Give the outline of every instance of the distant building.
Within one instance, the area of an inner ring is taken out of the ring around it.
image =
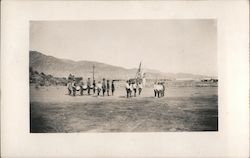
[[[212,78],[205,78],[201,79],[201,82],[216,82],[214,83],[218,82],[218,79]]]

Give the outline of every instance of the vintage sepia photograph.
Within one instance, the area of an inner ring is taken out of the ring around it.
[[[110,132],[167,132],[218,131],[218,82],[217,47],[217,21],[213,19],[163,19],[145,20],[90,20],[68,21],[29,21],[29,82],[30,104],[30,133],[45,133]]]
[[[4,0],[1,4],[1,38],[2,42],[1,49],[1,157],[80,157],[185,157],[249,157],[249,1],[245,0],[239,1],[191,1],[187,0],[177,1],[75,1],[62,0],[54,1],[29,0],[20,2],[15,0],[11,1]]]

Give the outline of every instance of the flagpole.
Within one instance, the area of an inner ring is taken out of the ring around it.
[[[94,77],[94,72],[95,66],[93,64],[93,82],[95,78]]]

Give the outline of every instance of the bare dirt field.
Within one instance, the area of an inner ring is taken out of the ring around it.
[[[97,97],[96,95],[87,96],[85,91],[85,96],[69,96],[66,87],[60,86],[41,87],[37,88],[30,86],[30,132],[35,133],[50,133],[91,132],[163,132],[186,131],[218,131],[218,100],[217,87],[167,87],[166,94],[163,98],[154,98],[152,88],[144,88],[141,96],[129,98],[125,98],[125,88],[117,88],[114,96]]]

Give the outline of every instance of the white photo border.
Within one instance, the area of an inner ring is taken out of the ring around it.
[[[2,156],[5,157],[248,157],[249,151],[249,66],[249,18],[249,1],[244,1],[133,1],[2,1],[2,28],[1,37],[2,41],[1,54],[2,71],[1,80],[2,93],[1,108],[1,134]],[[173,132],[139,133],[101,133],[35,134],[29,132],[29,24],[30,21],[55,20],[106,20],[125,19],[216,19],[217,23],[218,41],[217,45],[218,63],[218,71],[219,85],[218,90],[219,132]]]

